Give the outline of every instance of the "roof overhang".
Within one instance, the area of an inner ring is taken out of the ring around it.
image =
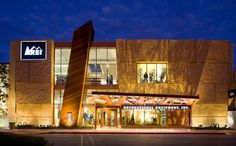
[[[117,92],[101,92],[96,91],[92,92],[93,97],[94,96],[96,104],[100,104],[109,106],[113,106],[132,105],[161,105],[165,106],[178,105],[189,105],[189,106],[197,102],[199,98],[199,96],[188,95],[184,95],[164,94],[157,94],[137,93]]]

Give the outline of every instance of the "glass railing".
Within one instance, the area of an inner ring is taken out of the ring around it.
[[[92,77],[87,77],[86,82],[88,84],[96,84],[99,85],[97,84],[102,85],[117,85],[118,84],[116,79],[115,78],[114,80],[112,76],[108,76],[107,78],[100,78],[94,77],[90,78]]]
[[[67,76],[68,75],[56,75],[56,84],[59,85],[65,84]]]

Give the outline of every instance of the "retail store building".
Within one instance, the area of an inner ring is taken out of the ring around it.
[[[174,127],[178,126],[185,127],[192,126],[218,124],[221,126],[227,125],[228,107],[228,90],[233,88],[232,47],[230,41],[218,40],[135,40],[118,39],[113,42],[99,42],[93,41],[94,32],[92,22],[88,23],[75,30],[72,42],[56,42],[52,40],[19,40],[11,42],[10,77],[11,85],[9,99],[9,119],[17,123],[24,123],[36,125],[79,126],[90,126],[95,128],[112,127]]]

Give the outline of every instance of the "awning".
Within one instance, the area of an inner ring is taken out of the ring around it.
[[[95,91],[91,93],[95,99],[96,104],[100,104],[109,106],[113,106],[132,105],[166,105],[164,106],[173,105],[191,105],[198,101],[199,97],[199,96],[188,95],[184,95],[164,94],[157,94],[137,93],[117,92],[101,92]]]

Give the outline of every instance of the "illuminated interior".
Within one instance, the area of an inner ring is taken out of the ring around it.
[[[137,64],[137,82],[140,83],[164,83],[166,82],[167,66],[168,65],[161,63],[163,64]]]
[[[54,120],[55,126],[59,126],[60,116],[61,115],[61,111],[63,100],[64,90],[61,90],[57,89],[59,90],[55,90],[54,105]]]
[[[116,53],[116,49],[113,47],[92,47],[90,48],[89,59],[87,77],[87,83],[91,83],[104,84],[102,85],[107,84],[111,85],[113,84],[117,84],[117,72]]]
[[[65,47],[63,48],[55,48],[55,84],[64,84],[66,80],[68,68],[68,66],[70,55],[71,49],[69,48],[65,48]]]
[[[112,123],[120,123],[121,127],[144,126],[154,126],[158,127],[173,126],[190,126],[190,115],[191,105],[195,103],[200,97],[192,96],[172,95],[168,95],[160,94],[162,95],[154,94],[140,94],[129,93],[109,92],[105,92],[93,91],[92,94],[94,98],[96,105],[97,111],[95,111],[95,115],[97,115],[97,120],[96,127],[113,126]],[[110,114],[115,113],[115,117]]]

